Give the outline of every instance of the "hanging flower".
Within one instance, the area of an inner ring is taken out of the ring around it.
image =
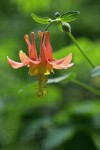
[[[46,75],[49,75],[51,71],[52,73],[53,71],[53,69],[66,69],[72,66],[73,64],[74,63],[70,63],[72,59],[72,54],[70,54],[67,56],[59,60],[57,60],[53,57],[52,48],[50,42],[50,37],[49,32],[44,32],[46,33],[40,32],[38,32],[38,33],[40,40],[40,53],[39,57],[38,57],[35,44],[34,34],[33,32],[31,33],[32,43],[30,43],[28,35],[25,35],[24,38],[26,42],[28,45],[28,56],[21,50],[19,53],[19,57],[21,62],[16,62],[7,57],[8,62],[12,68],[16,69],[21,67],[25,66],[29,67],[29,72],[30,76],[32,76],[37,75],[38,77],[39,84],[38,85],[38,95],[41,96],[46,94],[46,91],[44,89],[45,84],[47,81]]]

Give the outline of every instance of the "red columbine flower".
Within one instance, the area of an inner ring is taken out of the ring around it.
[[[8,61],[8,62],[11,66],[11,67],[15,69],[25,66],[29,67],[29,72],[30,76],[38,75],[39,84],[38,87],[38,95],[41,96],[41,95],[45,95],[46,91],[43,89],[46,82],[47,82],[46,75],[50,74],[50,72],[53,72],[53,68],[56,69],[66,69],[72,66],[73,64],[74,63],[70,63],[72,59],[72,54],[70,54],[67,56],[59,60],[57,60],[53,58],[52,49],[50,42],[50,37],[49,32],[45,32],[45,33],[42,32],[38,32],[38,33],[40,40],[40,56],[38,57],[36,50],[34,35],[33,31],[31,34],[32,42],[33,43],[30,43],[28,35],[26,35],[24,36],[25,40],[28,45],[28,56],[21,50],[19,53],[19,55],[21,62],[16,62],[12,60],[7,57]],[[43,38],[43,33],[44,35],[44,41]]]

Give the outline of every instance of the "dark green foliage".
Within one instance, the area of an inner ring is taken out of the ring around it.
[[[71,22],[72,34],[76,37],[79,44],[85,51],[88,56],[96,66],[100,65],[100,1],[96,0],[83,0],[79,1],[61,0],[56,1],[50,0],[42,1],[44,0],[22,0],[8,0],[0,2],[0,14],[1,18],[0,23],[0,150],[100,150],[100,96],[87,89],[76,84],[73,80],[78,80],[100,91],[100,78],[99,67],[98,67],[93,70],[78,50],[72,43],[65,33],[59,31],[56,24],[52,25],[49,30],[51,34],[51,39],[54,55],[56,59],[64,57],[68,54],[72,52],[74,65],[68,70],[59,70],[49,76],[47,87],[47,94],[43,99],[36,96],[37,89],[36,88],[37,83],[34,77],[29,77],[28,68],[23,68],[16,70],[13,69],[8,65],[6,57],[7,56],[14,60],[19,61],[18,55],[20,48],[27,54],[27,45],[22,37],[26,34],[30,34],[31,31],[35,33],[37,49],[39,54],[39,42],[37,32],[39,30],[43,31],[46,26],[35,22],[30,15],[32,13],[39,14],[39,16],[46,16],[52,18],[56,11],[58,11],[62,14],[69,11],[79,10],[81,14],[75,22]],[[75,13],[75,14],[77,18],[77,13]]]

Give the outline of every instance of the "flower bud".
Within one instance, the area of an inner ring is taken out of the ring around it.
[[[60,13],[58,12],[57,12],[54,14],[55,18],[59,18],[60,17]]]
[[[70,24],[66,23],[67,22],[62,22],[62,27],[63,31],[67,32],[71,32],[71,28]]]

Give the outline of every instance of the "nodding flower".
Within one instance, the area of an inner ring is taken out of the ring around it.
[[[34,32],[31,33],[32,42],[29,41],[29,39],[28,35],[25,35],[24,38],[28,46],[28,56],[21,50],[19,53],[19,57],[21,62],[20,63],[12,60],[8,57],[7,58],[8,62],[12,68],[16,69],[21,67],[26,66],[29,68],[29,72],[30,76],[34,76],[37,75],[38,77],[39,82],[38,89],[38,95],[41,96],[45,95],[46,91],[44,90],[44,86],[47,81],[46,75],[48,75],[51,73],[49,72],[54,72],[53,69],[66,69],[72,66],[74,64],[72,63],[71,62],[72,58],[72,54],[70,54],[67,56],[61,59],[57,60],[53,57],[52,48],[50,42],[50,35],[48,31],[44,32],[46,33],[42,32],[38,32],[39,37],[40,41],[40,53],[39,57],[38,57],[36,49],[35,42]]]

